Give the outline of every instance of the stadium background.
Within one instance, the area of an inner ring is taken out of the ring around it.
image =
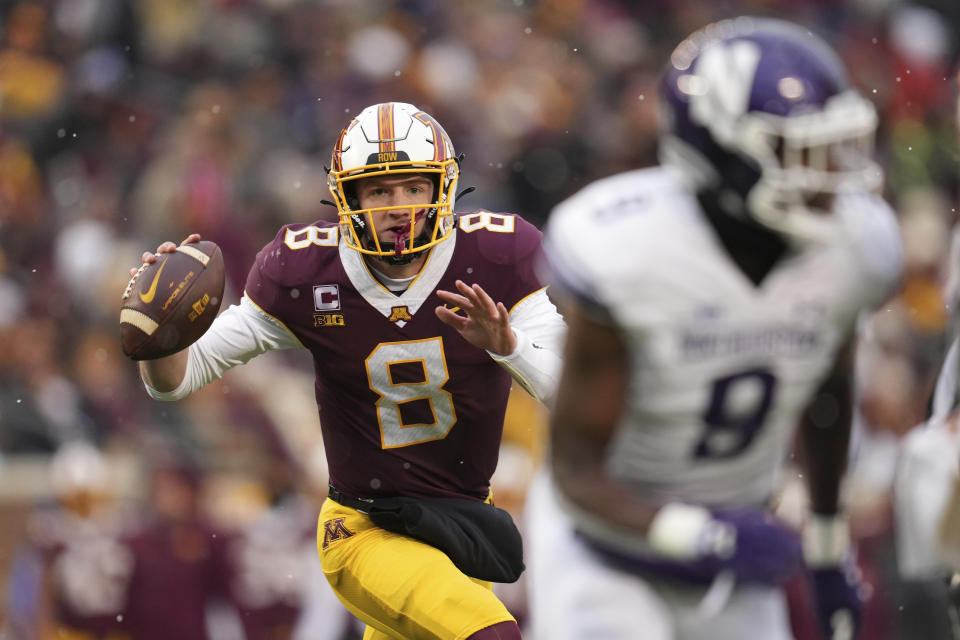
[[[960,5],[953,0],[922,3],[882,0],[695,1],[691,0],[395,0],[45,0],[0,2],[0,519],[0,581],[6,593],[2,627],[12,638],[35,604],[24,559],[34,520],[56,497],[90,486],[100,502],[144,518],[164,510],[156,479],[165,473],[181,478],[197,500],[198,516],[229,532],[243,528],[286,494],[322,498],[324,475],[309,364],[302,354],[270,354],[178,404],[157,404],[143,392],[134,365],[119,352],[117,318],[120,294],[142,251],[195,231],[223,246],[228,272],[226,303],[236,302],[253,256],[282,223],[335,217],[332,208],[321,205],[330,147],[342,126],[368,103],[410,101],[438,117],[465,158],[462,185],[478,187],[458,207],[517,212],[541,226],[555,203],[598,176],[655,162],[656,79],[669,52],[682,36],[714,19],[747,13],[792,18],[827,38],[845,59],[857,84],[882,114],[877,153],[887,173],[887,194],[902,221],[908,272],[900,296],[866,325],[855,463],[848,488],[867,573],[875,592],[867,619],[868,638],[919,638],[910,593],[895,574],[889,491],[900,436],[923,417],[929,385],[944,350],[947,325],[941,293],[957,192],[956,81]],[[524,485],[541,453],[545,412],[519,393],[511,406],[504,456],[497,477],[499,501],[519,514]],[[106,457],[107,479],[51,474],[49,461],[60,446],[78,439],[94,443]],[[522,591],[513,586],[503,596],[523,614]],[[629,239],[611,238],[611,250],[630,250]]]

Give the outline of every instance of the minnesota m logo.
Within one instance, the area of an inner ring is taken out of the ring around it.
[[[391,314],[388,320],[389,322],[408,321],[412,320],[412,317],[409,312],[407,306],[391,307]]]
[[[344,522],[345,518],[335,518],[324,523],[324,536],[322,544],[322,548],[326,549],[330,543],[336,541],[350,537],[355,534],[344,526]]]

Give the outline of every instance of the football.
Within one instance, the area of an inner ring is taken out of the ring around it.
[[[225,285],[225,269],[221,250],[215,243],[203,240],[176,248],[175,252],[162,254],[153,264],[144,263],[130,280],[122,296],[120,318],[121,347],[125,355],[135,360],[150,360],[176,353],[196,341],[209,327],[218,313]]]

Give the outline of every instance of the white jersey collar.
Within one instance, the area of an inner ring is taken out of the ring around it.
[[[450,263],[455,249],[457,235],[455,231],[451,236],[433,247],[418,275],[402,294],[396,295],[377,279],[365,262],[361,253],[348,247],[342,239],[339,244],[339,254],[346,273],[353,286],[368,303],[389,319],[396,307],[406,307],[409,314],[414,315],[436,288]],[[396,325],[403,327],[405,320],[397,320]]]

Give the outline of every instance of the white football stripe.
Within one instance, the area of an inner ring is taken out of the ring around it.
[[[206,266],[210,259],[208,255],[197,249],[188,245],[184,245],[177,248],[176,250],[190,256],[199,261],[202,265]]]
[[[121,309],[120,320],[121,323],[127,323],[132,325],[139,329],[149,336],[158,328],[158,323],[145,314],[137,310],[125,308]]]

